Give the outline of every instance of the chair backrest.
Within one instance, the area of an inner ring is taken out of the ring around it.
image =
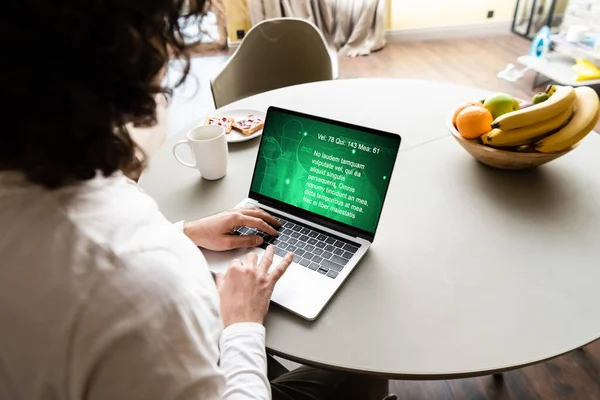
[[[332,62],[325,39],[319,30],[307,20],[292,18],[278,18],[263,21],[256,25],[249,31],[237,50],[217,75],[211,79],[211,87],[216,108],[246,97],[267,91],[297,84],[333,79]]]

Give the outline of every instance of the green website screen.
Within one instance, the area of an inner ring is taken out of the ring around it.
[[[374,234],[380,215],[400,143],[400,137],[396,135],[381,135],[300,116],[277,109],[271,108],[268,114],[251,186],[251,191]]]

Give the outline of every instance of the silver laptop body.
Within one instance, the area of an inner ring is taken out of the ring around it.
[[[274,238],[246,227],[239,227],[234,234],[243,235],[262,234],[266,242],[259,248],[247,248],[224,252],[203,251],[212,271],[224,273],[233,258],[243,259],[247,253],[253,251],[261,255],[270,243],[277,247],[272,269],[289,250],[295,253],[294,261],[277,284],[272,297],[274,303],[305,319],[314,320],[359,263],[373,241],[401,141],[398,135],[274,107],[269,107],[259,148],[249,195],[238,206],[258,206],[278,218],[282,225],[279,229],[279,236]]]

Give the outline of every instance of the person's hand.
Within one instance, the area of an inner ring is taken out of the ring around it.
[[[263,238],[257,235],[249,236],[237,236],[232,234],[235,227],[244,226],[260,230],[272,236],[277,236],[277,232],[273,227],[277,227],[281,225],[277,219],[258,207],[245,207],[243,208],[235,208],[218,214],[194,221],[184,223],[184,232],[196,245],[210,250],[221,251],[244,247],[253,247],[258,246],[263,243]]]
[[[268,272],[273,261],[274,251],[274,245],[269,245],[257,266],[258,256],[254,251],[247,254],[245,264],[236,259],[231,262],[225,275],[216,274],[216,282],[220,297],[220,305],[223,322],[225,328],[233,324],[243,322],[254,322],[262,324],[269,307],[269,304],[275,285],[293,260],[293,253],[288,253],[277,267],[270,273]]]

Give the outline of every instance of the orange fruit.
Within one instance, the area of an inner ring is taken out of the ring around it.
[[[457,115],[456,122],[457,129],[462,136],[468,139],[475,139],[488,132],[492,129],[491,126],[493,119],[492,115],[486,108],[477,106],[469,106],[464,109]]]
[[[469,102],[457,108],[454,113],[452,117],[452,122],[456,127],[456,120],[459,113],[466,108],[470,106],[477,106],[484,107],[482,103],[478,102]]]

